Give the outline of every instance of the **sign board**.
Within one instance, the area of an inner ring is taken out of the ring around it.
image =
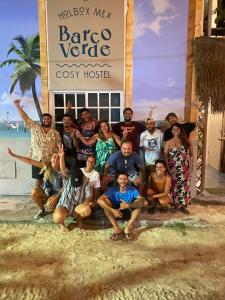
[[[124,90],[124,70],[125,64],[124,60],[125,48],[125,8],[124,0],[60,0],[46,0],[47,41],[48,61],[49,83],[48,89],[52,91],[62,90]]]

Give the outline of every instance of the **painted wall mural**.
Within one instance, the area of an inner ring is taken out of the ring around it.
[[[172,111],[176,113],[182,120],[183,116],[184,104],[185,80],[186,50],[188,7],[188,0],[134,0],[134,27],[133,62],[133,105],[136,119],[144,120],[148,115],[147,111],[152,110],[155,120],[163,120],[166,114]]]

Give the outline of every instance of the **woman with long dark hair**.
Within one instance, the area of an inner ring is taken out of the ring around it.
[[[173,136],[170,140],[166,141],[164,148],[165,161],[167,165],[168,171],[171,176],[172,180],[172,185],[171,194],[173,201],[174,206],[181,209],[185,213],[189,213],[187,207],[191,200],[190,185],[191,177],[191,173],[193,169],[193,149],[191,144],[188,140],[184,131],[180,123],[174,123],[171,128]]]
[[[121,144],[120,138],[113,132],[110,129],[109,123],[106,121],[101,121],[99,124],[99,132],[94,135],[90,138],[86,139],[81,135],[79,131],[77,131],[77,136],[81,139],[82,143],[88,145],[96,143],[95,152],[96,150],[96,161],[95,170],[99,172],[101,176],[105,168],[104,167],[106,162],[110,155],[117,150],[116,144],[120,146]]]
[[[163,212],[169,205],[171,201],[170,193],[171,187],[171,178],[166,172],[166,164],[164,160],[156,160],[155,165],[155,172],[151,173],[148,179],[147,186],[145,193],[146,199],[148,202],[148,204],[152,204],[151,208],[149,210],[150,213],[154,213],[157,206],[159,206],[161,211]]]

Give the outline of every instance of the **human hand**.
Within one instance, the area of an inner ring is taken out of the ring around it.
[[[120,202],[121,200],[120,206],[120,210],[126,209],[129,208],[129,204],[121,199]]]
[[[122,218],[123,215],[122,214],[119,210],[113,209],[112,208],[112,212],[115,218]]]
[[[16,99],[13,101],[15,106],[19,106],[21,102],[21,99]]]
[[[73,129],[70,135],[71,135],[72,139],[75,135],[76,137],[76,129]]]
[[[136,177],[133,182],[135,185],[136,186],[140,185],[142,181],[140,177]]]
[[[123,137],[127,137],[128,133],[128,128],[126,127],[125,126],[122,133],[123,135]]]
[[[76,129],[75,132],[76,136],[80,138],[81,136],[82,138],[82,136],[79,130]]]
[[[12,149],[8,148],[8,154],[13,157],[14,155],[14,153],[10,150]]]
[[[58,153],[59,157],[64,157],[65,151],[64,153],[64,148],[63,144],[58,144]]]
[[[49,196],[47,203],[47,207],[50,209],[55,209],[56,206],[58,202],[59,198],[55,196],[51,196],[50,198]]]

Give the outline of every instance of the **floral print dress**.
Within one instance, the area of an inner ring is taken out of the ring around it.
[[[174,147],[169,150],[168,155],[168,161],[169,167],[171,171],[172,185],[171,194],[173,201],[174,205],[187,205],[189,204],[191,199],[190,188],[191,175],[190,172],[190,159],[189,152],[186,147],[182,146],[180,147]]]

